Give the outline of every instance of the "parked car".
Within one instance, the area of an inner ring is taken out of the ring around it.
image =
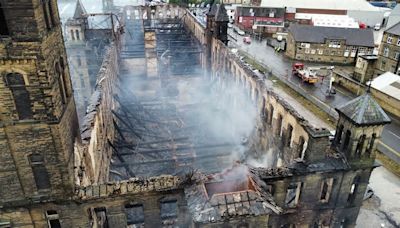
[[[380,31],[381,26],[381,25],[382,24],[378,23],[374,26],[374,30],[378,31],[379,29]]]
[[[247,36],[243,38],[243,42],[247,44],[251,44],[251,38],[248,36]]]

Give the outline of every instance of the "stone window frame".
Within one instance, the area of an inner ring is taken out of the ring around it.
[[[285,206],[289,208],[293,208],[297,207],[300,201],[300,197],[303,186],[303,182],[299,181],[295,181],[290,183],[289,183],[286,189],[285,200]]]
[[[286,147],[290,148],[292,147],[292,143],[294,136],[293,138],[294,132],[294,127],[289,123],[287,126],[287,134],[285,142],[285,146],[288,146]]]
[[[32,174],[34,178],[35,185],[37,190],[41,192],[45,192],[50,190],[51,188],[51,182],[49,174],[45,164],[47,164],[43,155],[39,153],[32,153],[27,155],[27,158],[29,163],[32,170]],[[45,182],[44,183],[40,183],[39,178],[45,178]],[[43,185],[43,187],[40,186]]]
[[[178,200],[176,199],[165,199],[160,201],[160,216],[162,220],[174,219],[178,218],[179,209],[178,204]],[[165,212],[165,210],[169,207],[171,207],[172,204],[174,204],[175,209],[175,213],[173,213],[169,210],[170,208],[167,211],[169,212],[166,214],[163,212],[163,207]],[[164,207],[167,207],[167,208],[165,208]]]
[[[386,67],[386,61],[382,60],[380,66],[380,70],[385,71]]]
[[[53,10],[53,6],[54,6],[52,3],[53,0],[41,0],[40,3],[42,7],[43,15],[45,23],[45,26],[48,31],[52,30],[55,26],[56,28],[56,18],[54,17],[55,15]]]
[[[13,99],[14,106],[18,115],[18,119],[21,120],[29,120],[33,119],[34,115],[31,103],[30,95],[28,89],[27,91],[27,86],[30,86],[29,81],[26,72],[16,69],[11,69],[13,70],[8,70],[4,72],[4,74],[3,79],[6,87],[11,91]],[[19,104],[16,99],[18,93],[19,95],[21,91],[21,89],[25,91],[28,97],[29,101],[23,101],[30,104],[30,111],[28,110],[30,113],[24,113],[27,111],[26,108],[28,107],[22,107],[24,112],[18,111],[20,105]],[[17,75],[22,77],[23,83],[24,84],[17,84],[13,85],[8,78],[9,75]],[[25,115],[21,116],[23,112]],[[16,91],[20,91],[19,93]]]
[[[386,39],[387,43],[391,44],[393,40],[393,37],[390,35],[388,35],[387,40]]]
[[[318,53],[319,55],[323,55],[324,50],[322,49],[318,49]]]
[[[400,52],[399,51],[395,51],[394,54],[394,58],[395,60],[399,60],[400,54]]]
[[[61,224],[59,219],[59,215],[56,210],[46,210],[45,215],[47,223],[49,228],[61,228]]]
[[[324,203],[328,203],[331,197],[330,197],[332,192],[334,180],[334,178],[332,177],[324,179],[321,182],[320,188],[319,201],[319,202]]]
[[[350,186],[349,193],[347,200],[348,205],[352,205],[354,203],[357,193],[359,186],[359,185],[361,182],[361,177],[358,175],[356,175],[353,179],[353,180]]]
[[[382,54],[384,57],[388,57],[390,53],[389,47],[385,47],[384,45]]]
[[[142,203],[127,203],[129,204],[125,204],[124,209],[125,207],[125,213],[127,217],[127,225],[144,225],[145,221],[144,204]],[[135,216],[133,216],[133,219],[135,220],[129,220],[128,217],[128,210],[135,210],[133,211],[132,211]],[[136,216],[138,215],[136,214],[140,214],[140,216]],[[140,213],[137,213],[138,212]]]

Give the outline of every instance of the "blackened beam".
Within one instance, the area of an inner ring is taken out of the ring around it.
[[[135,177],[135,175],[132,170],[131,170],[129,165],[127,164],[126,163],[125,159],[120,155],[119,155],[118,151],[111,142],[107,139],[108,143],[112,149],[113,152],[121,162],[122,163],[122,167],[124,167],[126,171],[130,176],[131,177]]]
[[[167,159],[161,159],[148,161],[136,162],[127,162],[124,164],[112,164],[111,167],[123,167],[124,165],[135,166],[148,164],[155,163],[174,162],[178,159],[169,158]],[[197,155],[194,157],[195,159],[202,158],[215,157],[215,158],[229,155],[232,153],[229,151],[225,151],[223,152],[218,152],[210,154],[201,154]]]
[[[150,132],[155,133],[155,132],[147,127],[144,122],[148,122],[155,123],[159,124],[159,122],[146,119],[142,117],[139,117],[135,115],[127,109],[124,105],[120,104],[120,110],[124,112],[125,113],[125,117],[127,117],[128,121],[131,125],[132,126],[134,126],[134,123],[131,122],[131,118],[132,119],[136,120],[136,123],[141,126],[146,130]]]
[[[122,122],[125,126],[129,128],[130,130],[129,132],[133,133],[137,138],[142,139],[143,139],[141,135],[136,132],[136,129],[135,129],[128,123],[124,120],[113,110],[111,110],[111,111],[118,120]]]
[[[160,121],[156,121],[142,117],[140,117],[137,115],[135,115],[126,108],[125,105],[124,105],[120,103],[121,104],[120,106],[120,110],[124,112],[125,113],[125,117],[129,117],[133,118],[139,122],[139,124],[143,126],[144,128],[145,126],[142,122],[159,123],[160,123]]]
[[[122,140],[126,141],[126,140],[122,132],[121,131],[121,130],[118,125],[115,121],[114,117],[113,120],[113,124],[119,135],[122,139]]]
[[[139,129],[136,129],[132,130],[131,128],[125,129],[121,128],[122,131],[125,132],[131,132],[135,134],[135,135],[139,135],[141,140],[144,140],[144,138],[142,137],[146,136],[158,139],[166,139],[170,137],[168,136],[160,136],[161,132],[156,132],[158,133],[151,134]]]
[[[203,53],[203,51],[199,50],[170,50],[169,54],[168,52],[169,56],[171,54],[186,54]],[[164,51],[160,50],[157,50],[158,53],[162,53]]]
[[[128,144],[130,143],[119,144],[115,145],[118,147],[120,146],[123,147],[134,147],[147,145],[151,144],[155,144],[167,142],[174,142],[185,141],[189,139],[189,137],[180,137],[178,138],[174,138],[159,140],[152,141],[148,141],[140,142],[136,144]]]
[[[155,153],[166,152],[179,151],[193,149],[197,150],[213,148],[227,147],[231,147],[235,144],[230,144],[226,143],[224,144],[218,144],[206,145],[194,146],[190,146],[174,148],[152,149],[154,150],[139,150],[136,152],[121,152],[119,153],[121,156],[130,155],[138,153]],[[127,149],[133,149],[128,147],[127,147]]]

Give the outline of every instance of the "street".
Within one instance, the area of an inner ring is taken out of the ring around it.
[[[262,63],[270,69],[271,69],[273,74],[283,80],[290,82],[291,85],[295,86],[309,96],[308,99],[314,99],[319,101],[319,104],[324,105],[326,110],[331,114],[336,115],[334,109],[336,107],[354,98],[354,95],[342,88],[336,88],[337,93],[333,96],[325,96],[329,86],[330,76],[314,85],[311,85],[303,82],[300,78],[291,75],[291,66],[294,61],[289,59],[282,53],[278,53],[271,47],[266,45],[266,40],[260,41],[253,38],[251,44],[246,44],[242,41],[243,37],[230,30],[229,34],[238,40],[235,43],[236,47],[245,52],[253,58]],[[381,142],[378,146],[379,150],[398,163],[400,163],[400,121],[390,115],[392,122],[390,125],[386,125],[382,134]],[[326,64],[312,63],[307,62],[305,66],[332,66]]]

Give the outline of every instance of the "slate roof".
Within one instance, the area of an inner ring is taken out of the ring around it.
[[[81,1],[82,0],[77,0],[77,2],[75,10],[73,17],[75,19],[80,19],[84,17],[81,15],[86,14],[86,11]]]
[[[392,122],[388,116],[375,100],[374,100],[369,92],[366,92],[365,94],[358,97],[336,108],[338,112],[346,117],[356,125],[378,125]]]
[[[215,16],[215,21],[222,22],[228,22],[229,20],[229,15],[228,17],[227,12],[224,5],[222,4],[218,4],[218,6]]]
[[[289,27],[289,31],[293,36],[296,42],[321,43],[325,43],[325,39],[343,39],[346,41],[346,45],[350,45],[368,47],[374,47],[374,40],[373,31],[370,29],[341,28],[331,27],[323,27],[308,25],[304,25],[294,24]]]
[[[400,21],[398,22],[391,27],[387,29],[386,30],[387,33],[393,34],[399,36],[400,36]]]
[[[285,9],[284,8],[280,8],[260,7],[237,7],[236,10],[236,15],[241,16],[252,16],[252,15],[250,11],[252,9],[253,13],[254,11],[254,16],[259,17],[269,17],[270,12],[273,11],[274,13],[274,18],[280,18],[284,17],[285,11]]]
[[[206,14],[209,16],[215,16],[217,11],[218,5],[220,4],[214,3],[213,3],[208,13]]]

